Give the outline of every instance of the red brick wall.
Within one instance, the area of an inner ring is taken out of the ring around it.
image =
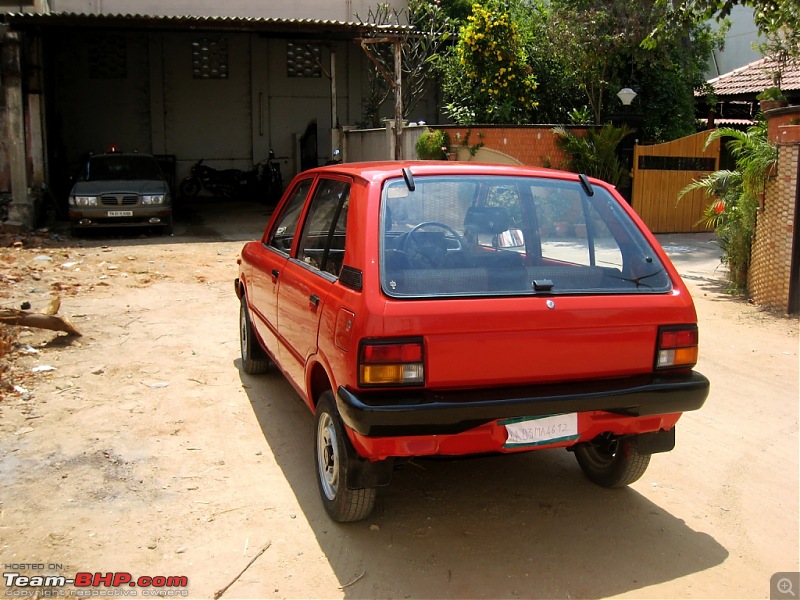
[[[476,126],[472,127],[450,126],[433,126],[434,129],[442,129],[448,132],[452,147],[458,147],[469,134],[468,143],[471,147],[483,141],[484,147],[502,152],[515,158],[526,165],[540,167],[564,168],[564,154],[556,145],[555,141],[556,137],[551,126]],[[585,128],[567,126],[567,128],[577,133],[584,132]]]

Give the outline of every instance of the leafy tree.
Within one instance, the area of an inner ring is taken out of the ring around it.
[[[586,101],[579,79],[568,74],[568,46],[564,43],[563,36],[553,34],[554,23],[551,5],[547,0],[517,0],[510,5],[511,15],[517,24],[522,43],[528,56],[528,63],[536,74],[538,103],[531,115],[532,122],[543,123],[556,123],[573,122],[570,116],[573,109],[581,111],[580,120],[586,123],[585,116]],[[595,119],[590,119],[588,123],[593,123]]]
[[[588,103],[596,124],[606,122],[611,113],[621,109],[614,94],[622,87],[634,86],[639,96],[635,102],[640,113],[644,115],[644,135],[649,140],[658,142],[695,132],[693,90],[702,84],[707,57],[713,48],[721,43],[724,33],[714,34],[710,28],[699,20],[688,21],[665,28],[659,45],[646,50],[640,46],[663,16],[664,9],[657,0],[605,0],[598,2],[583,0],[552,0],[547,40],[548,55],[560,57],[563,73],[579,85],[584,97],[572,100],[573,107]],[[549,90],[543,88],[541,93],[544,104]]]
[[[524,48],[518,26],[513,20],[507,3],[502,0],[489,0],[482,4],[476,2],[472,8],[472,12],[460,30],[457,44],[447,59],[443,61],[445,111],[459,124],[487,123],[521,123],[530,121],[530,117],[537,105],[534,95],[537,85]]]
[[[657,0],[665,10],[651,33],[642,43],[643,47],[652,48],[660,43],[666,32],[676,25],[715,18],[719,21],[727,19],[735,5],[752,7],[754,21],[760,35],[768,41],[758,47],[764,55],[773,56],[783,63],[800,60],[800,4],[795,0]],[[780,84],[781,72],[776,73],[776,84]]]
[[[450,18],[459,23],[465,22],[471,13],[473,0],[434,0],[441,6],[444,11]]]

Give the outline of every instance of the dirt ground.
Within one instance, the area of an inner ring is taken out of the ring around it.
[[[231,211],[190,211],[170,238],[149,235],[26,238],[19,247],[7,236],[0,248],[0,307],[44,309],[55,295],[61,298],[61,310],[84,335],[78,339],[40,330],[20,329],[3,380],[17,387],[0,389],[0,556],[6,573],[35,575],[118,572],[139,576],[186,576],[187,588],[159,588],[162,594],[185,593],[192,598],[212,598],[224,588],[224,598],[768,598],[773,573],[798,570],[798,319],[775,315],[724,294],[718,248],[707,235],[660,237],[688,284],[698,307],[701,338],[699,370],[713,382],[706,407],[681,418],[674,452],[654,456],[646,476],[626,490],[603,490],[586,481],[570,453],[555,451],[457,461],[415,461],[396,474],[390,487],[380,492],[374,516],[362,522],[340,526],[329,521],[318,498],[312,454],[313,419],[287,382],[276,371],[255,378],[242,373],[238,356],[238,305],[232,285],[242,241],[258,237],[269,213],[262,207],[244,204]],[[70,593],[74,588],[35,589],[10,586],[4,576],[3,597]],[[93,591],[142,596],[157,589],[125,586]]]

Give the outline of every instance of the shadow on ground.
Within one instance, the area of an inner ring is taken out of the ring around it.
[[[696,531],[631,488],[619,490],[603,490],[585,480],[572,456],[563,450],[459,460],[415,460],[396,473],[391,486],[380,490],[374,514],[364,522],[342,525],[330,522],[319,500],[313,458],[314,419],[288,382],[275,369],[260,378],[240,374],[256,419],[344,591],[348,598],[377,597],[450,597],[601,598],[629,592],[689,575],[722,563],[729,553],[709,535]]]

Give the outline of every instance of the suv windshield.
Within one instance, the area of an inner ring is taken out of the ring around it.
[[[83,179],[87,181],[129,180],[160,180],[165,179],[155,159],[149,156],[141,155],[109,155],[92,157],[86,167]]]
[[[533,177],[463,176],[454,177],[432,176],[415,178],[415,191],[410,191],[402,178],[388,181],[383,188],[381,226],[381,276],[384,293],[397,297],[483,296],[542,294],[664,293],[671,290],[671,282],[650,245],[614,198],[603,188],[596,186],[590,197],[579,182]]]

